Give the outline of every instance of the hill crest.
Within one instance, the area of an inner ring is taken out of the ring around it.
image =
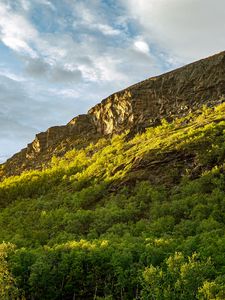
[[[49,161],[53,155],[63,155],[67,150],[78,147],[84,147],[91,142],[94,142],[103,136],[110,136],[115,133],[121,133],[127,130],[135,132],[139,132],[150,126],[154,126],[160,123],[162,119],[166,119],[170,121],[178,117],[183,117],[190,113],[199,109],[202,105],[213,106],[223,102],[225,94],[225,52],[220,53],[158,76],[152,77],[113,94],[89,110],[87,114],[77,116],[64,126],[57,126],[49,128],[47,131],[37,134],[33,142],[9,159],[3,166],[3,174],[8,176],[18,174],[25,170],[39,168],[45,163]]]

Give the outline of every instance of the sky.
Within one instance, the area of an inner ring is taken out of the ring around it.
[[[225,0],[83,0],[0,0],[0,162],[2,162],[34,139],[36,133],[44,131],[51,126],[66,124],[75,116],[83,113],[109,95],[134,83],[170,70],[221,51],[225,50],[224,22],[225,18]]]

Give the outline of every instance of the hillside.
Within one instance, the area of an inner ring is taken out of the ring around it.
[[[64,127],[57,127],[37,136],[35,141],[26,150],[10,159],[2,168],[2,180],[0,184],[0,280],[0,299],[125,299],[190,300],[194,299],[219,300],[225,299],[225,132],[224,74],[225,52],[158,77],[147,80],[110,97],[84,115],[74,119]],[[160,99],[159,94],[164,101],[161,110],[155,106],[154,99]],[[49,137],[42,141],[44,146],[37,142],[41,135]],[[33,149],[30,157],[23,158],[29,149]],[[126,94],[129,99],[123,101]]]
[[[150,78],[125,89],[110,96],[89,110],[87,114],[78,116],[71,120],[67,125],[51,127],[45,132],[37,134],[33,142],[20,152],[16,154],[4,164],[4,174],[8,176],[18,174],[25,170],[34,169],[41,169],[43,164],[46,165],[53,155],[62,156],[69,150],[76,148],[84,148],[91,142],[96,142],[99,138],[116,134],[129,130],[134,133],[143,131],[146,127],[159,125],[161,119],[165,119],[170,122],[178,117],[182,117],[201,108],[204,104],[208,106],[212,106],[220,103],[224,100],[225,94],[225,51],[213,56],[196,62],[162,75]]]

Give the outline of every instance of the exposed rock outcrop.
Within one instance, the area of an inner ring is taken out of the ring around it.
[[[145,80],[111,96],[87,112],[94,117],[93,118],[97,130],[103,134],[109,134],[113,132],[120,132],[132,128],[138,130],[158,123],[162,118],[171,119],[185,115],[190,111],[194,111],[205,104],[210,106],[222,101],[225,95],[225,51],[206,59],[201,60],[165,74]]]
[[[48,161],[53,154],[58,154],[56,150],[62,144],[64,151],[78,144],[81,138],[87,141],[96,140],[99,136],[122,132],[128,129],[135,132],[143,130],[144,128],[158,124],[163,117],[170,120],[187,114],[198,109],[204,104],[210,106],[224,101],[225,91],[225,51],[218,54],[156,77],[153,77],[114,94],[110,96],[89,110],[87,114],[76,117],[70,121],[67,125],[52,127],[45,132],[40,133],[36,135],[35,140],[19,153],[10,158],[4,165],[5,174],[7,175],[19,173],[26,169],[40,167],[43,161]]]
[[[36,135],[35,139],[32,143],[28,144],[26,154],[26,158],[34,158],[36,154],[45,151],[50,148],[55,146],[56,144],[64,139],[83,134],[85,135],[96,134],[96,127],[94,126],[91,116],[83,114],[85,115],[80,115],[71,120],[67,125],[63,126],[58,126],[50,127],[46,132],[42,132]]]

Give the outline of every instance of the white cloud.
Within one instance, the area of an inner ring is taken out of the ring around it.
[[[0,37],[5,45],[17,52],[28,55],[25,59],[26,72],[35,78],[45,78],[53,82],[64,83],[78,82],[82,79],[89,82],[120,80],[126,84],[128,75],[122,72],[123,57],[118,56],[120,52],[125,58],[129,57],[133,46],[138,51],[147,54],[149,47],[145,41],[135,41],[135,46],[132,38],[124,36],[121,40],[121,45],[113,46],[113,39],[119,39],[121,31],[113,27],[108,23],[107,16],[102,13],[97,14],[100,9],[100,1],[96,0],[89,5],[86,1],[82,2],[73,2],[72,5],[74,16],[78,26],[78,32],[84,30],[81,37],[77,41],[70,32],[48,33],[38,32],[33,25],[28,21],[27,14],[17,13],[5,5],[0,4],[0,23],[1,33]],[[51,2],[43,0],[38,3],[49,6]],[[26,0],[20,1],[27,11]],[[93,30],[102,33],[102,36],[98,34],[93,33]],[[121,17],[119,17],[118,24],[121,24]],[[108,46],[110,38],[112,45]],[[125,23],[124,17],[122,22]]]
[[[150,50],[149,45],[144,41],[142,40],[138,40],[134,42],[134,45],[137,50],[145,54],[149,54]]]
[[[86,1],[81,2],[77,1],[79,2],[74,2],[72,6],[74,13],[75,17],[79,15],[78,19],[74,22],[74,27],[77,28],[81,26],[88,28],[90,30],[96,30],[103,34],[103,35],[110,36],[115,36],[121,34],[121,31],[109,24],[108,21],[109,21],[106,15],[102,13],[101,8],[101,2],[99,1],[88,2]]]
[[[23,76],[16,74],[5,68],[2,68],[1,66],[0,71],[0,76],[2,76],[17,82],[21,82],[25,80],[25,78]]]
[[[40,4],[45,5],[52,9],[54,12],[56,9],[54,5],[51,1],[45,0],[35,0],[36,2],[36,4]]]
[[[114,58],[112,52],[110,56],[110,54],[96,58],[95,61],[95,67],[98,71],[99,69],[99,79],[103,81],[117,81],[115,80],[122,81],[126,81],[126,78],[127,76],[118,70],[118,65],[122,63],[121,58],[115,57]]]
[[[100,24],[94,24],[93,23],[92,28],[95,28],[101,32],[102,34],[110,36],[117,35],[119,35],[121,33],[120,30],[118,30],[106,24],[102,24],[98,23]]]
[[[16,38],[15,36],[9,36],[8,34],[2,37],[2,41],[5,45],[14,50],[18,52],[29,53],[31,57],[37,57],[36,53],[35,52],[31,47],[29,47],[27,43],[20,38]]]
[[[31,24],[26,20],[24,16],[15,13],[11,11],[9,7],[7,7],[4,3],[0,3],[0,38],[5,45],[14,50],[18,52],[28,53],[32,57],[36,57],[37,55],[35,51],[30,47],[29,42],[37,38],[38,34]]]
[[[80,96],[80,92],[79,90],[70,88],[66,89],[55,89],[53,88],[48,90],[51,94],[62,97],[65,99],[66,98],[70,98],[74,99]]]
[[[158,49],[163,49],[172,55],[178,57],[183,61],[191,61],[221,51],[225,49],[224,27],[225,13],[225,0],[219,0],[213,1],[211,0],[120,0],[127,7],[127,14],[133,17],[133,22],[139,23],[139,28],[142,33],[151,43],[153,42],[157,45]]]
[[[29,1],[27,0],[20,0],[21,7],[26,11],[28,11],[29,10],[31,5]]]

